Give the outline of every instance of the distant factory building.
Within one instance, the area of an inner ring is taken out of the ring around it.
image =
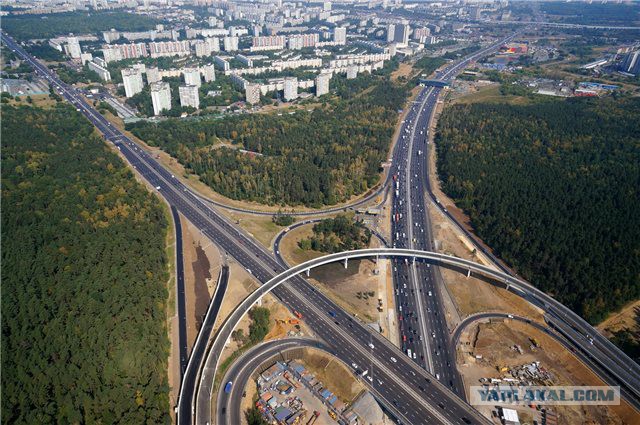
[[[168,82],[155,82],[150,85],[151,97],[154,111],[154,115],[160,115],[163,110],[171,110],[171,97],[170,86]]]
[[[198,86],[192,85],[185,85],[179,87],[179,94],[180,102],[181,106],[186,107],[192,107],[198,109],[199,107],[199,95]]]

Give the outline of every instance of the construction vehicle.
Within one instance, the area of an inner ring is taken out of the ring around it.
[[[297,319],[276,319],[276,323],[279,324],[284,324],[299,325],[300,323],[301,322]]]
[[[306,425],[311,425],[315,423],[318,418],[320,414],[320,412],[316,411],[314,411],[310,418],[307,422]]]
[[[337,419],[337,416],[333,411],[329,410],[328,413],[331,418],[335,420]]]

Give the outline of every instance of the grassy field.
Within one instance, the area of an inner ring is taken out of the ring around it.
[[[485,103],[506,103],[516,105],[523,105],[531,102],[530,98],[521,96],[503,95],[500,92],[500,86],[496,84],[479,88],[476,92],[465,95],[458,98],[454,99],[452,103],[462,104]]]
[[[305,349],[303,359],[305,364],[316,377],[319,380],[343,402],[349,403],[355,399],[364,389],[363,385],[356,380],[350,370],[342,363],[329,356],[315,350]]]

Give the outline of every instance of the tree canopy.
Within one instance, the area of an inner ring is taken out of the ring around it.
[[[44,110],[28,107],[3,107],[2,132],[2,263],[3,269],[2,314],[2,423],[32,424],[67,423],[170,423],[167,372],[168,341],[166,325],[167,279],[165,244],[167,220],[158,200],[136,181],[132,174],[95,133],[90,123],[70,106],[60,104],[53,109]]]
[[[253,114],[226,117],[222,119],[174,120],[170,119],[160,123],[142,122],[130,123],[127,128],[151,145],[160,147],[177,159],[216,191],[233,199],[248,200],[271,204],[317,206],[335,204],[367,191],[378,183],[382,164],[386,159],[390,142],[398,117],[398,109],[402,108],[408,92],[407,87],[395,84],[386,76],[373,76],[366,74],[353,81],[334,76],[332,83],[339,98],[323,108],[317,108],[312,111],[298,110],[291,114]]]
[[[313,234],[310,238],[301,240],[298,245],[304,249],[312,249],[317,251],[331,253],[361,249],[368,247],[371,237],[371,231],[360,221],[356,221],[352,217],[345,215],[339,215],[334,218],[323,219],[313,226]]]
[[[97,33],[115,28],[121,31],[141,31],[154,29],[158,21],[150,17],[132,13],[104,11],[94,12],[73,12],[43,15],[16,15],[4,16],[2,20],[3,30],[19,40],[51,38],[72,33],[78,34]]]
[[[574,99],[554,100],[524,105],[488,104],[455,105],[446,109],[438,124],[436,139],[438,170],[444,189],[469,216],[478,235],[508,263],[515,267],[523,276],[567,305],[593,323],[602,319],[606,313],[640,296],[640,131],[640,98]]]

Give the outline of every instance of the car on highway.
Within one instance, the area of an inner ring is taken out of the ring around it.
[[[224,392],[228,394],[231,392],[233,381],[230,381],[225,385]]]
[[[397,363],[397,359],[394,357],[392,357],[390,358],[392,362]]]

